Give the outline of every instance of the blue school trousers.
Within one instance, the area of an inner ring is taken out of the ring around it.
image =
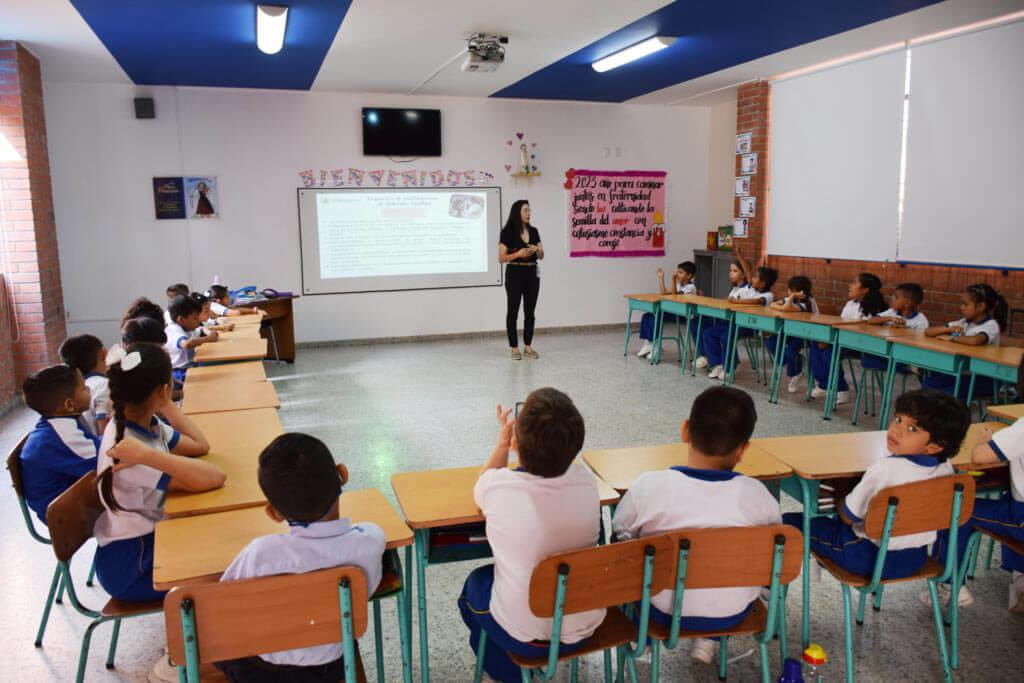
[[[156,591],[153,586],[153,567],[154,535],[152,532],[144,536],[114,541],[97,548],[95,556],[96,575],[102,587],[113,597],[130,602],[140,602],[160,600],[165,596],[166,591]]]
[[[932,372],[922,379],[922,387],[937,390],[953,396],[956,379],[954,376],[941,373]],[[979,398],[991,398],[994,391],[994,384],[991,378],[980,375],[976,377],[973,396]],[[970,384],[970,375],[961,375],[960,387],[956,397],[965,402]]]
[[[640,331],[639,335],[641,340],[653,342],[654,336],[654,332],[655,316],[650,313],[644,313],[641,319]],[[679,316],[672,313],[663,313],[663,337],[666,333],[674,334],[675,325]],[[690,318],[688,328],[690,336],[694,339],[697,346],[697,355],[700,355],[699,350],[699,340],[697,340],[697,322],[696,315]]]
[[[810,346],[810,361],[811,371],[817,385],[823,389],[828,389],[829,374],[833,353],[833,346],[827,345],[821,349],[818,343],[812,342]],[[840,363],[838,375],[838,391],[848,391],[849,387],[841,363]],[[840,360],[847,357],[858,355],[855,351],[844,351]]]
[[[788,338],[783,356],[787,377],[794,377],[800,375],[803,370],[803,360],[800,352],[803,347],[804,340],[796,338]],[[765,346],[774,359],[776,356],[776,348],[779,341],[779,335],[765,335],[764,340]]]
[[[724,364],[731,327],[730,323],[719,319],[713,319],[706,322],[702,328],[701,341],[702,345],[698,355],[704,355],[707,359],[709,369]],[[754,335],[752,330],[744,328],[739,330],[737,338],[748,337]],[[738,349],[738,342],[734,350],[734,367],[739,366]]]
[[[958,564],[963,561],[970,534],[976,530],[989,530],[1024,542],[1024,503],[1014,500],[1011,494],[1006,493],[1000,500],[975,499],[973,515],[958,531],[958,541],[957,560]],[[1004,545],[1002,545],[1002,565],[1004,570],[1024,572],[1024,557]],[[937,540],[933,547],[933,557],[940,562],[944,562],[949,535],[947,531],[939,531]]]
[[[490,677],[503,683],[521,683],[520,668],[509,658],[508,653],[531,657],[547,657],[550,642],[544,641],[521,642],[512,637],[494,620],[489,610],[494,578],[494,564],[474,569],[467,578],[458,601],[459,608],[464,622],[470,630],[470,646],[476,654],[481,630],[485,632],[488,640],[484,660],[484,669]],[[578,643],[560,645],[559,655],[569,654],[582,648],[586,642],[586,638]]]
[[[833,561],[841,567],[858,575],[870,577],[873,573],[879,549],[871,540],[857,536],[851,526],[838,517],[814,517],[810,524],[810,548],[818,555]],[[881,579],[895,579],[911,576],[920,571],[927,561],[927,545],[922,547],[888,551],[882,573]],[[783,522],[802,530],[803,513],[784,513]]]

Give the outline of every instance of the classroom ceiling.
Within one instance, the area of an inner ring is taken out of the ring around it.
[[[416,92],[425,94],[621,102],[706,104],[731,86],[1024,8],[1024,0],[868,0],[862,3],[839,0],[629,0],[520,0],[514,3],[451,0],[266,0],[290,6],[285,46],[276,56],[264,55],[255,48],[255,1],[241,0],[0,0],[0,39],[21,40],[40,58],[47,81],[94,82],[339,91]],[[493,74],[463,74],[455,57],[475,31],[509,35],[506,63]],[[592,61],[653,35],[677,36],[676,44],[642,60],[599,75],[589,67]]]

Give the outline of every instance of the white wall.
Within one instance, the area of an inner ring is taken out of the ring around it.
[[[201,289],[217,274],[230,285],[253,284],[298,292],[300,284],[296,191],[299,170],[343,167],[399,169],[481,169],[502,178],[504,208],[517,198],[529,198],[545,247],[538,325],[559,326],[618,322],[624,318],[623,292],[652,290],[657,259],[568,259],[564,180],[567,167],[668,170],[668,263],[681,260],[703,244],[708,212],[709,108],[669,107],[336,93],[314,93],[47,83],[44,92],[65,305],[69,316],[69,334],[90,331],[108,339],[117,334],[114,325],[131,297],[144,294],[163,304],[163,287],[181,279]],[[504,329],[504,290],[492,288],[313,296],[295,302],[298,340],[309,341],[416,335]],[[445,156],[404,165],[361,156],[360,106],[440,107],[442,113]],[[155,221],[151,177],[184,174],[218,175],[222,219],[214,221]],[[537,142],[542,177],[514,187],[503,168],[512,154],[505,142],[517,130]],[[151,94],[156,100],[157,120],[134,120],[130,99]]]
[[[734,218],[734,206],[736,165],[735,143],[737,112],[735,92],[731,92],[732,96],[726,101],[710,106],[707,216],[706,225],[709,230],[721,225],[732,225]]]

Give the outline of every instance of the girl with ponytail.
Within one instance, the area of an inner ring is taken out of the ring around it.
[[[197,426],[171,402],[171,366],[167,354],[161,347],[148,343],[136,343],[111,350],[107,357],[109,386],[113,417],[103,433],[97,464],[100,499],[105,509],[96,522],[94,533],[97,540],[96,571],[101,584],[112,597],[134,602],[160,599],[164,594],[154,590],[152,578],[153,554],[153,533],[156,521],[163,517],[163,501],[167,490],[201,492],[223,486],[225,475],[213,465],[193,458],[207,453],[209,445]]]

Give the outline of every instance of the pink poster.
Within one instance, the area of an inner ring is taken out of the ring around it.
[[[569,203],[570,257],[620,257],[665,256],[665,195],[666,171],[611,171],[570,169],[567,173],[566,187],[570,190]]]

